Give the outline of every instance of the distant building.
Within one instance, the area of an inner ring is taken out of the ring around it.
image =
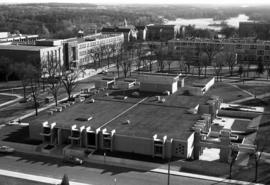
[[[178,58],[182,56],[186,53],[189,52],[192,56],[194,61],[198,60],[199,52],[198,48],[202,47],[206,45],[215,45],[219,46],[223,50],[227,50],[233,52],[237,55],[237,62],[246,62],[257,63],[258,61],[265,62],[270,62],[270,42],[268,41],[257,41],[245,39],[231,39],[225,40],[211,39],[173,39],[168,42],[169,53],[170,52],[174,58]]]
[[[146,40],[149,41],[167,41],[176,38],[176,36],[179,31],[179,26],[173,25],[148,25],[147,28]]]
[[[93,56],[94,54],[98,55],[102,54],[94,50],[96,50],[105,45],[114,45],[117,49],[124,41],[124,34],[103,34],[99,33],[99,34],[88,35],[81,38],[74,38],[64,39],[63,42],[64,51],[63,49],[64,62],[67,69],[74,68],[81,66],[87,66],[85,65],[91,66],[93,63]]]
[[[36,39],[37,40],[39,36],[38,35],[34,35],[18,34],[12,34],[8,32],[0,32],[0,45],[18,44],[31,44],[35,43]]]
[[[239,25],[239,37],[243,38],[246,37],[253,37],[257,39],[266,40],[270,39],[270,23],[256,22],[240,22]]]
[[[137,34],[137,40],[141,41],[145,41],[146,40],[147,28],[146,26],[136,26]]]
[[[126,27],[103,27],[101,30],[102,33],[107,34],[119,34],[123,33],[124,35],[124,42],[129,42],[137,39],[137,32],[133,26],[128,26]]]
[[[51,45],[47,42],[44,46],[40,43],[38,46],[20,45],[0,45],[0,56],[6,57],[17,63],[27,63],[32,62],[33,65],[38,67],[43,66],[44,73],[46,73],[46,66],[48,61],[53,59],[54,60],[60,63],[59,67],[60,66],[64,65],[63,60],[63,51],[62,53],[63,48],[61,44],[59,45]]]

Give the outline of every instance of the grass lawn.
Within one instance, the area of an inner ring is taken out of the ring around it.
[[[207,95],[212,95],[221,96],[219,97],[223,98],[223,102],[227,103],[228,102],[244,98],[249,97],[251,96],[240,90],[239,89],[227,84],[220,82],[216,82],[206,94]]]
[[[269,84],[260,84],[256,83],[258,84],[238,84],[238,87],[242,89],[246,90],[254,94],[259,95],[263,94],[268,93],[270,92],[270,88]]]
[[[0,104],[4,103],[11,100],[16,99],[16,96],[10,96],[4,95],[0,95]]]
[[[44,183],[33,181],[22,179],[12,177],[4,176],[0,175],[0,184],[3,185],[51,185],[47,183]]]

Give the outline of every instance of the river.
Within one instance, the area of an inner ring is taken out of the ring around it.
[[[244,14],[240,14],[236,17],[232,17],[228,19],[224,20],[215,20],[212,18],[206,18],[188,19],[178,18],[175,20],[166,20],[166,24],[185,25],[185,26],[189,25],[193,25],[196,27],[194,28],[208,29],[212,29],[217,31],[221,29],[222,27],[222,25],[221,25],[223,22],[230,26],[238,28],[239,26],[239,22],[252,22],[252,20],[249,20],[249,16],[248,16]]]

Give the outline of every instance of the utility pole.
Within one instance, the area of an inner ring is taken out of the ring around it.
[[[170,157],[168,160],[168,176],[167,185],[170,185]]]

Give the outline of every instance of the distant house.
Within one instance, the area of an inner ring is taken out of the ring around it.
[[[137,40],[143,41],[146,40],[147,27],[145,26],[136,26],[137,34]]]
[[[136,32],[135,27],[131,26],[127,26],[125,27],[103,27],[101,30],[102,33],[105,34],[114,34],[118,33],[119,34],[123,33],[124,35],[124,42],[129,42],[137,39],[137,30]]]

